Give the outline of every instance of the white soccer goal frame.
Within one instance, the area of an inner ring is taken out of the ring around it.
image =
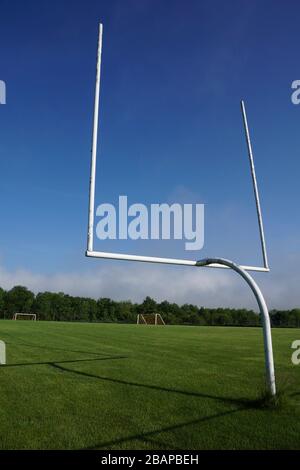
[[[267,383],[270,394],[275,396],[276,392],[274,365],[270,320],[268,310],[263,296],[258,286],[247,271],[264,272],[269,272],[268,260],[265,239],[261,207],[252,149],[248,125],[244,101],[241,101],[241,108],[245,133],[256,208],[263,262],[263,266],[239,265],[229,260],[217,257],[200,260],[193,260],[145,256],[98,251],[94,251],[94,234],[95,188],[97,150],[98,130],[100,88],[102,45],[103,26],[100,22],[99,28],[97,60],[93,126],[90,177],[88,229],[86,257],[143,262],[185,266],[219,268],[229,268],[240,274],[250,287],[254,294],[258,304],[263,322],[264,344]]]
[[[32,320],[35,321],[37,320],[37,316],[36,314],[28,313],[15,313],[13,316],[13,320],[17,320],[18,317],[22,317],[23,316],[28,317],[32,317]]]
[[[138,314],[137,317],[137,324],[143,324],[148,326],[153,324],[147,323],[146,318],[144,318],[152,314],[154,317],[154,323],[155,326],[160,325],[160,326],[165,325],[165,323],[160,313],[147,314],[143,313],[145,314]],[[161,323],[158,323],[158,319],[160,319]],[[140,321],[141,320],[143,321]]]

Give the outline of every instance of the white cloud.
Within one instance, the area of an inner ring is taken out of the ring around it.
[[[72,295],[97,297],[108,297],[118,300],[125,300],[140,301],[149,295],[159,301],[166,300],[179,303],[191,303],[210,307],[227,306],[236,307],[257,308],[253,295],[243,280],[236,274],[227,270],[218,270],[206,268],[189,268],[123,263],[104,261],[101,266],[87,271],[70,272],[51,275],[35,273],[28,270],[20,269],[11,272],[0,266],[0,286],[6,289],[10,289],[15,285],[24,285],[36,293],[45,290],[56,292],[61,291]],[[274,274],[260,275],[258,281],[265,295],[270,308],[291,308],[300,305],[299,293],[300,277],[299,272],[289,266],[274,272]]]

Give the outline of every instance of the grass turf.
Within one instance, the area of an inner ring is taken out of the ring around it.
[[[14,321],[0,321],[0,338],[7,344],[7,366],[0,366],[0,449],[7,449],[203,449],[300,449],[300,368],[291,364],[291,342],[300,338],[300,331],[295,329],[273,330],[275,361],[278,385],[285,398],[281,407],[274,409],[258,407],[257,402],[264,387],[264,364],[262,331],[258,328],[190,327],[177,326],[155,327],[131,325]]]

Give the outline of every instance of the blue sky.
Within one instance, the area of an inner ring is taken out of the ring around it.
[[[87,295],[139,299],[145,294],[180,302],[190,301],[208,305],[252,305],[248,293],[230,273],[196,273],[180,268],[135,265],[85,259],[89,167],[98,21],[104,23],[99,149],[96,202],[115,202],[119,194],[127,194],[130,203],[188,202],[205,204],[205,247],[200,253],[184,252],[183,242],[97,242],[96,247],[109,250],[181,257],[224,256],[245,264],[260,262],[259,244],[250,176],[239,104],[241,97],[246,102],[261,195],[268,249],[272,273],[259,277],[271,307],[300,306],[299,275],[299,130],[300,107],[291,103],[291,82],[300,78],[298,55],[300,4],[295,1],[159,1],[155,0],[97,1],[14,1],[0,0],[0,78],[7,84],[7,105],[0,105],[0,203],[1,215],[0,284],[7,288],[20,282],[35,290],[43,289],[62,290]],[[161,283],[172,276],[173,285],[161,289]],[[197,287],[199,282],[205,287],[200,295]],[[189,287],[181,286],[183,275]],[[226,292],[219,295],[220,282]]]

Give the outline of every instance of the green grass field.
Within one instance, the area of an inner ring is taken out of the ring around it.
[[[56,322],[0,321],[0,338],[7,343],[7,366],[0,366],[0,449],[156,449],[293,449],[300,448],[300,368],[291,364],[291,342],[300,338],[300,330],[273,330],[273,337],[278,387],[285,391],[283,405],[277,409],[259,408],[255,401],[261,395],[264,385],[264,367],[262,330],[254,328],[188,327],[178,326],[154,327],[131,325],[62,323]]]

